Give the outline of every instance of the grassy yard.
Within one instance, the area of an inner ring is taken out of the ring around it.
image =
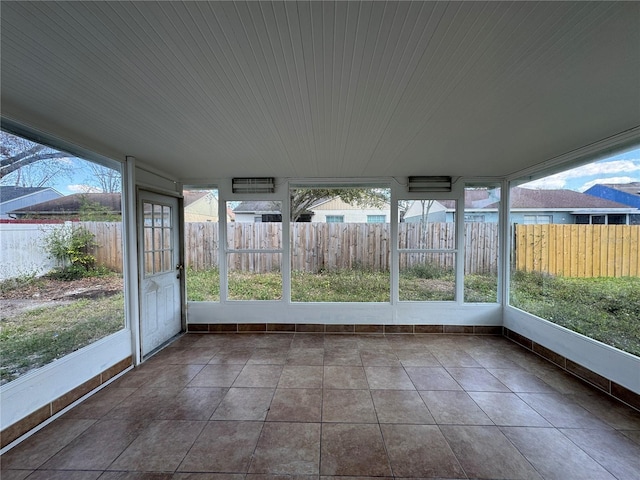
[[[315,274],[297,271],[292,273],[292,302],[390,302],[390,280],[389,273],[355,269],[348,271],[324,272]],[[426,273],[416,268],[403,272],[400,276],[400,296],[402,301],[453,300],[455,287],[453,273],[449,271],[433,272]],[[229,299],[234,300],[280,300],[282,295],[282,283],[280,273],[253,274],[240,272],[231,272],[229,280]],[[197,271],[189,269],[186,276],[188,301],[220,301],[218,269]],[[465,280],[465,302],[496,302],[496,276],[468,275]]]
[[[81,299],[69,304],[50,307],[42,307],[26,311],[16,316],[2,319],[2,330],[0,334],[0,351],[2,351],[2,360],[0,368],[0,383],[7,383],[27,371],[45,365],[123,328],[124,324],[124,304],[123,293],[94,299]]]
[[[512,277],[511,294],[511,305],[567,328],[640,357],[640,277],[612,278],[574,278],[556,277],[535,273],[516,272]]]

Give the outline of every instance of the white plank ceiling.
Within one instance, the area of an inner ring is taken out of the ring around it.
[[[505,176],[640,124],[640,2],[350,2],[15,2],[1,1],[1,98],[3,115],[116,158],[129,155],[185,180],[240,176],[321,177],[371,177],[416,175]]]

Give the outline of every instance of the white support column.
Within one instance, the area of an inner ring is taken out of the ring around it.
[[[131,331],[131,340],[134,365],[140,364],[142,360],[140,338],[140,326],[139,293],[138,284],[139,274],[137,238],[137,224],[136,220],[137,214],[136,187],[135,175],[136,169],[136,159],[132,156],[127,155],[123,175],[123,215],[124,237],[125,286],[125,303],[127,310],[127,317],[128,325]]]

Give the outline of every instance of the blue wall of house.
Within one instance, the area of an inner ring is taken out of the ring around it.
[[[529,212],[510,212],[510,223],[525,224],[525,215],[548,216],[552,218],[548,223],[557,224],[571,224],[575,223],[575,216],[567,212],[549,211],[533,211]],[[483,215],[485,223],[498,223],[498,212],[479,212],[467,212],[468,215]],[[447,221],[453,221],[453,213],[449,212],[447,214]]]
[[[633,207],[640,208],[640,195],[631,194],[612,188],[602,185],[595,185],[584,192],[584,193],[601,198],[613,201]]]

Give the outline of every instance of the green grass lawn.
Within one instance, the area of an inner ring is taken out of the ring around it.
[[[388,272],[376,272],[356,269],[348,271],[324,272],[315,274],[297,271],[292,273],[292,302],[390,302],[390,278]],[[437,274],[427,274],[413,269],[402,273],[400,277],[400,299],[404,301],[430,301],[453,300],[455,291],[454,276],[451,271],[443,271]],[[279,300],[282,296],[282,283],[280,273],[256,274],[232,272],[229,279],[229,300]],[[189,269],[186,276],[187,290],[188,301],[220,301],[219,272],[215,269],[197,271]],[[497,276],[467,275],[465,279],[465,302],[497,302]]]
[[[512,305],[570,329],[640,357],[640,278],[599,278],[585,279],[554,277],[532,273],[517,272],[512,276],[511,299]],[[34,368],[42,366],[121,329],[124,324],[124,301],[122,293],[94,298],[74,300],[70,304],[36,308],[2,320],[0,335],[0,382],[5,383]],[[292,302],[388,302],[390,298],[390,280],[388,272],[353,270],[314,274],[299,272],[292,273]],[[400,295],[402,300],[453,300],[454,281],[451,272],[425,274],[406,270],[400,277]],[[237,300],[277,300],[282,298],[282,281],[280,273],[256,274],[232,272],[229,283],[229,298]],[[197,271],[187,270],[187,296],[190,301],[218,301],[220,297],[219,286],[219,272],[215,270]],[[465,280],[465,302],[496,302],[496,276],[466,275]]]
[[[68,304],[49,307],[41,307],[26,311],[15,316],[2,319],[2,329],[0,333],[0,350],[1,354],[0,373],[0,383],[4,384],[31,370],[45,365],[123,328],[124,324],[124,300],[123,293],[91,299],[80,299]]]
[[[640,357],[640,277],[608,278],[585,278],[555,277],[534,273],[515,272],[512,278],[510,303],[514,306],[557,324]]]

